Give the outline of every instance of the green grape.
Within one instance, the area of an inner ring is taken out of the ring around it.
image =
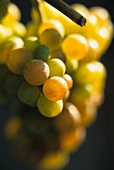
[[[50,50],[51,51],[58,48],[60,45],[62,41],[62,37],[59,32],[60,31],[58,31],[55,29],[48,29],[43,32],[42,33],[39,38],[40,43],[46,45]]]
[[[34,102],[35,104],[39,96],[41,91],[40,87],[38,87],[31,85],[27,83],[25,83],[21,85],[18,90],[18,96],[21,102],[22,102],[26,104],[31,106],[32,104],[33,106]]]
[[[65,73],[66,69],[65,64],[63,63],[64,62],[57,58],[53,59],[51,59],[47,61],[48,67],[49,65],[50,73],[49,77],[58,76],[62,77]]]
[[[44,61],[36,59],[34,59],[30,61],[25,65],[23,72],[24,77],[25,79],[29,84],[37,86],[40,85],[44,84],[44,82],[48,79],[50,71],[48,66],[47,63],[44,62]]]
[[[60,49],[62,48],[57,48],[59,49],[56,49],[52,51],[51,52],[51,60],[53,58],[57,58],[61,60],[65,63],[66,59],[66,57],[62,50]]]
[[[78,69],[78,65],[79,65],[77,60],[66,60],[65,64],[66,66],[66,72],[71,75],[72,74]]]
[[[63,108],[63,101],[61,100],[55,101],[51,101],[48,99],[43,95],[41,95],[38,99],[37,105],[39,110],[41,114],[47,117],[54,117],[60,114]]]
[[[35,49],[33,55],[34,60],[35,59],[39,59],[45,61],[47,61],[50,57],[50,51],[48,47],[44,45],[38,45]]]
[[[31,36],[27,37],[27,39],[25,41],[25,42],[24,46],[33,53],[35,49],[39,44],[39,40],[37,36]]]
[[[8,56],[7,59],[6,63],[9,69],[9,70],[18,75],[22,75],[23,73],[23,71],[25,64],[33,58],[31,52],[27,49],[23,47],[24,48],[17,48],[11,51]]]
[[[6,15],[7,11],[7,4],[3,1],[5,0],[0,0],[0,20]]]
[[[81,64],[78,69],[74,74],[73,76],[75,81],[80,84],[93,83],[100,82],[104,82],[106,77],[106,69],[105,67],[101,62],[97,61],[92,61],[92,62]]]

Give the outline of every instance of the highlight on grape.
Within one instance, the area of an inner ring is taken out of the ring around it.
[[[104,8],[100,6],[95,6],[88,8],[82,4],[76,3],[71,5],[71,8],[83,14],[87,20],[86,27],[81,27],[68,18],[55,8],[45,1],[42,1],[31,7],[31,19],[25,26],[21,21],[21,12],[18,6],[14,3],[1,0],[0,3],[0,83],[0,105],[10,102],[12,109],[12,114],[5,127],[5,136],[10,142],[12,144],[16,154],[35,166],[37,170],[60,170],[69,163],[71,153],[77,151],[86,139],[86,128],[90,126],[96,120],[98,112],[98,108],[102,105],[105,95],[104,91],[107,77],[107,70],[100,59],[109,47],[113,38],[114,34],[113,32],[114,28],[109,12]],[[1,9],[1,5],[4,7]]]

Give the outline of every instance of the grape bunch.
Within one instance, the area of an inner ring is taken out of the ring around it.
[[[11,143],[17,154],[40,170],[58,170],[67,165],[70,159],[70,154],[78,149],[84,141],[86,137],[86,128],[90,126],[96,119],[97,115],[97,111],[103,102],[104,96],[105,83],[107,75],[107,70],[100,60],[110,45],[113,38],[113,24],[109,12],[102,7],[98,6],[91,7],[89,9],[82,4],[76,3],[71,5],[72,8],[84,15],[87,19],[86,27],[81,27],[72,21],[52,6],[43,0],[38,6],[32,6],[31,11],[31,20],[25,25],[21,23],[21,13],[19,8],[13,3],[9,2],[5,8],[2,17],[0,17],[0,75],[0,105],[10,101],[12,108],[12,114],[5,127],[5,135]]]

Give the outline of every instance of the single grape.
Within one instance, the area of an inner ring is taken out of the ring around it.
[[[50,73],[49,77],[57,76],[61,76],[60,77],[64,75],[66,70],[65,63],[64,65],[63,61],[59,60],[61,59],[55,58],[53,59],[51,59],[47,61],[48,67],[49,65]]]
[[[35,49],[39,44],[39,40],[37,36],[30,36],[28,37],[27,37],[24,43],[25,48],[26,48],[32,52],[33,53]]]
[[[88,63],[83,64],[82,63],[76,72],[75,71],[74,77],[73,75],[75,81],[80,84],[92,83],[94,84],[96,82],[100,82],[100,83],[105,81],[106,77],[106,69],[105,67],[101,62],[97,61],[93,61]]]
[[[59,115],[54,118],[53,119],[54,126],[55,126],[58,131],[63,132],[76,127],[80,122],[81,118],[80,114],[77,108],[76,107],[76,106],[69,102],[66,102],[62,111],[60,115]]]
[[[46,45],[50,50],[51,51],[58,48],[60,45],[62,41],[62,38],[59,32],[60,31],[58,31],[55,29],[48,29],[43,32],[42,33],[39,37],[40,44]]]
[[[30,61],[25,65],[23,72],[24,77],[25,79],[29,84],[37,86],[40,85],[44,84],[44,82],[48,79],[50,71],[48,66],[44,61],[36,59],[34,59]]]
[[[49,153],[46,155],[45,156],[43,159],[42,158],[39,164],[38,168],[45,170],[55,170],[63,168],[69,163],[69,155],[66,153],[61,151],[57,151],[53,153]]]
[[[59,20],[51,19],[50,19],[46,22],[43,22],[40,26],[38,30],[38,34],[39,36],[47,29],[54,29],[58,31],[63,38],[65,34],[65,32],[64,28],[62,24]]]
[[[73,87],[73,81],[72,77],[68,74],[64,74],[62,77],[67,83],[68,87],[68,91],[69,90]]]
[[[45,61],[47,61],[50,57],[50,51],[48,47],[44,45],[39,45],[34,49],[33,58],[35,59],[39,59]]]
[[[32,53],[27,49],[23,47],[24,48],[17,48],[11,51],[8,56],[7,59],[6,63],[10,71],[11,71],[16,74],[21,75],[23,74],[23,71],[25,64],[33,58]]]
[[[62,49],[65,54],[67,59],[71,60],[74,59],[79,60],[83,59],[86,55],[88,51],[88,45],[87,41],[85,37],[79,34],[71,34],[65,38],[62,43]]]
[[[23,85],[22,83],[18,90],[18,96],[21,102],[31,106],[32,105],[36,103],[41,91],[40,87],[38,87],[31,85],[27,83],[24,83]]]
[[[78,60],[66,60],[65,64],[66,66],[66,73],[70,74],[71,75],[77,70],[79,65]]]
[[[54,76],[45,81],[44,85],[43,86],[43,92],[46,98],[47,98],[52,101],[57,101],[63,99],[66,95],[68,90],[68,86],[66,81],[61,77],[57,76]]]
[[[63,108],[63,101],[61,100],[55,101],[51,101],[48,99],[43,95],[41,95],[38,99],[37,105],[39,110],[41,114],[47,117],[54,117],[60,114]]]
[[[8,5],[7,12],[7,13],[4,18],[3,18],[1,22],[2,22],[2,24],[6,26],[11,27],[15,21],[20,21],[21,17],[21,12],[19,8],[16,4],[10,2]]]
[[[12,24],[12,28],[13,34],[21,38],[25,38],[26,34],[26,28],[24,24],[18,21],[16,22],[14,22],[13,26]],[[21,31],[20,32],[20,30],[21,30]]]

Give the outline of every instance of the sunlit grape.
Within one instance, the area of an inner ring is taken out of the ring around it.
[[[79,34],[72,34],[68,36],[63,40],[62,45],[62,49],[65,54],[67,59],[72,60],[74,59],[79,60],[83,59],[86,55],[88,51],[88,46],[87,41],[85,37]]]
[[[57,58],[53,59],[51,59],[47,61],[47,63],[49,67],[50,71],[50,75],[49,76],[51,77],[56,76],[60,76],[60,77],[64,75],[66,70],[65,64],[63,63],[64,62]]]
[[[57,49],[60,45],[62,41],[62,38],[59,32],[55,29],[48,29],[43,32],[42,33],[39,38],[40,43],[45,45],[51,50]]]
[[[104,82],[106,77],[106,69],[105,67],[101,62],[97,61],[93,61],[88,63],[87,63],[80,65],[80,66],[77,71],[76,71],[74,75],[74,79],[75,79],[77,83],[81,84],[90,83],[94,83],[98,81],[99,82]]]
[[[37,105],[39,110],[41,114],[47,117],[54,117],[60,114],[63,108],[63,101],[61,100],[55,101],[51,101],[48,99],[43,95],[41,95],[38,99]]]
[[[63,99],[66,95],[68,90],[68,86],[66,81],[61,77],[57,76],[54,76],[50,78],[44,83],[43,88],[43,92],[46,98],[47,98],[52,101],[55,101]]]

